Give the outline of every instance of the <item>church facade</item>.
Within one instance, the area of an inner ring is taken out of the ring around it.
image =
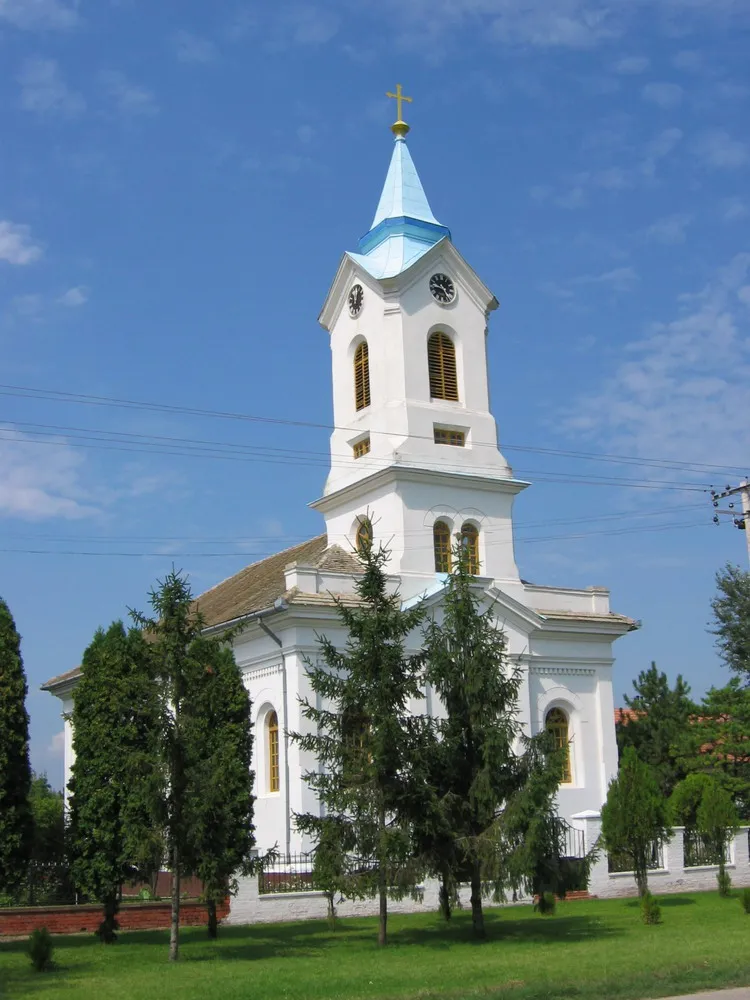
[[[354,251],[344,254],[319,317],[330,336],[334,418],[330,470],[322,497],[311,504],[324,520],[324,531],[316,538],[250,566],[200,596],[198,604],[211,632],[240,625],[233,647],[252,699],[255,731],[256,839],[261,852],[274,846],[285,855],[310,849],[294,826],[294,814],[319,809],[302,776],[317,767],[288,737],[308,724],[301,716],[300,697],[312,697],[305,665],[319,654],[316,636],[323,633],[342,646],[346,639],[337,617],[335,599],[353,601],[358,564],[353,554],[359,544],[384,542],[390,551],[389,573],[404,602],[426,601],[428,612],[439,616],[455,538],[462,539],[483,600],[507,635],[509,655],[523,668],[518,717],[530,736],[548,727],[570,751],[558,798],[559,813],[568,820],[585,811],[598,811],[617,767],[612,676],[614,640],[637,626],[633,620],[610,611],[608,590],[596,586],[581,590],[533,585],[520,578],[514,555],[512,511],[516,496],[530,485],[515,478],[498,445],[496,424],[490,409],[486,348],[489,317],[499,303],[452,243],[450,231],[434,217],[405,141],[408,128],[399,115],[390,165],[373,223]],[[72,670],[43,685],[64,704],[66,784],[73,760],[69,715],[79,670]],[[413,711],[440,713],[440,707],[429,688]]]

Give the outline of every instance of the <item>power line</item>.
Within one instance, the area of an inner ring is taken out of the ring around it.
[[[258,462],[298,467],[302,466],[323,468],[349,466],[349,456],[332,457],[327,461],[322,453],[298,452],[292,449],[281,450],[289,454],[274,454],[279,449],[219,442],[220,447],[204,445],[197,439],[166,438],[162,436],[136,435],[126,432],[68,428],[63,425],[35,425],[5,420],[6,425],[33,427],[45,427],[63,432],[68,440],[63,441],[58,437],[41,439],[47,431],[29,429],[24,434],[34,435],[34,439],[25,438],[24,443],[66,447],[70,441],[75,441],[78,447],[99,450],[211,459],[240,462]],[[686,486],[677,481],[638,479],[591,474],[559,473],[552,470],[521,470],[515,470],[518,476],[536,476],[538,482],[577,483],[583,485],[622,486],[644,489],[668,489],[686,492],[705,492],[708,486]],[[368,456],[366,460],[369,468],[387,468],[393,463],[388,459],[378,459]],[[439,470],[467,473],[466,466],[440,463]],[[494,466],[477,466],[467,471],[477,473],[498,471]],[[11,435],[4,435],[0,426],[0,440],[16,443],[19,439]],[[163,441],[175,441],[173,448],[160,446]]]
[[[362,427],[337,427],[330,424],[186,406],[70,392],[58,390],[0,384],[0,395],[59,402],[67,402],[82,405],[101,406],[143,410],[193,416],[206,417],[331,431],[337,429],[352,433],[361,433]],[[742,471],[737,467],[645,457],[535,447],[524,445],[504,444],[502,449],[621,464],[634,464],[695,473],[703,471],[734,473]],[[494,442],[474,442],[474,447],[496,448],[498,443]],[[434,440],[430,435],[409,435],[415,439]],[[371,430],[370,434],[388,434],[388,431]]]

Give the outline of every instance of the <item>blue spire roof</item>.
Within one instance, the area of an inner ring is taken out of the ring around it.
[[[349,255],[376,278],[392,277],[402,272],[444,237],[450,239],[450,231],[439,223],[433,214],[403,136],[397,135],[391,160],[382,193],[370,230],[358,242],[358,253]]]

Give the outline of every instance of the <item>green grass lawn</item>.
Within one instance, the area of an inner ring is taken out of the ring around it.
[[[218,941],[210,942],[201,928],[183,930],[180,963],[171,966],[167,960],[167,932],[124,932],[114,946],[104,947],[88,934],[55,938],[55,969],[42,975],[32,971],[22,941],[0,943],[0,992],[10,998],[38,997],[42,1000],[158,1000],[169,997],[191,1000],[358,998],[405,1000],[440,998],[506,997],[512,1000],[571,997],[633,999],[750,983],[750,916],[745,915],[736,897],[724,900],[714,893],[662,897],[663,925],[643,926],[634,900],[576,901],[561,904],[554,917],[540,917],[529,906],[488,910],[488,941],[473,942],[468,914],[459,912],[447,926],[434,914],[391,917],[389,947],[377,949],[375,919],[342,919],[336,932],[329,932],[324,921],[220,928]]]

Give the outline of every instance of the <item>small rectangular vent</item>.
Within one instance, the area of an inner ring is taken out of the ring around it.
[[[465,446],[466,436],[464,431],[455,430],[444,428],[434,427],[434,441],[436,444],[463,447]]]
[[[356,460],[364,456],[370,452],[370,438],[369,436],[357,442],[353,446],[353,455]]]

